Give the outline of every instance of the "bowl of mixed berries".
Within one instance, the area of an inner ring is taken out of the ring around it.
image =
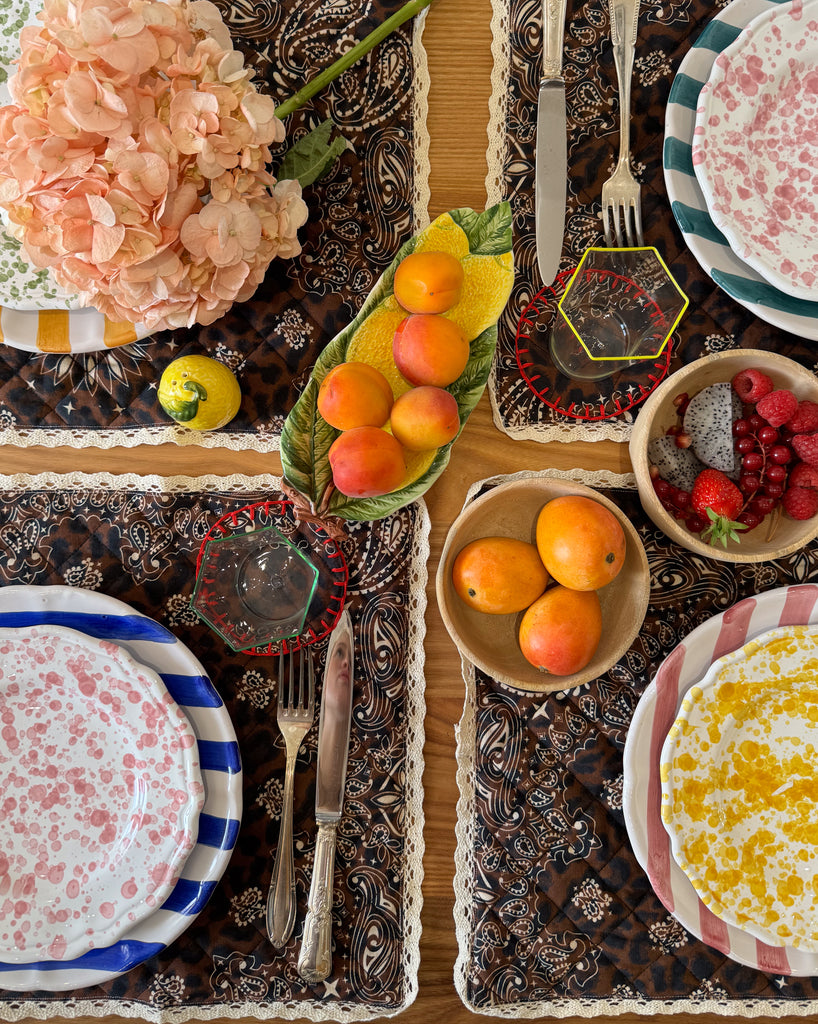
[[[733,562],[758,562],[776,559],[796,551],[818,536],[818,379],[814,373],[784,356],[758,350],[735,350],[704,357],[675,372],[647,398],[635,424],[628,447],[642,505],[653,522],[678,544],[705,556]]]

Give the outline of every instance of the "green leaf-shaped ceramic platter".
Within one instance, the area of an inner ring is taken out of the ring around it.
[[[392,338],[396,327],[406,315],[393,296],[393,278],[398,264],[410,253],[422,251],[445,251],[460,258],[464,271],[464,282],[459,302],[443,315],[457,322],[470,341],[470,357],[464,372],[448,389],[458,402],[461,430],[481,397],[489,377],[497,342],[497,321],[509,297],[513,281],[511,206],[505,201],[481,213],[466,208],[453,210],[438,217],[431,225],[404,243],[365,301],[355,319],[334,338],[319,355],[306,388],[286,419],[281,437],[281,457],[286,482],[309,502],[315,512],[348,520],[365,521],[383,518],[422,495],[437,479],[448,464],[452,442],[431,452],[407,453],[407,475],[401,488],[378,497],[350,498],[333,487],[328,452],[339,432],[324,421],[317,409],[318,392],[325,375],[338,364],[355,359],[380,368],[391,384],[396,397],[411,386],[397,372],[392,356]]]

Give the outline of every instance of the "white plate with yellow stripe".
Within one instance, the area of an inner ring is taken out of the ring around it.
[[[144,338],[150,333],[145,326],[126,323],[114,323],[95,309],[18,310],[0,306],[0,341],[9,346],[27,351],[45,353],[89,352],[100,351],[121,346]]]

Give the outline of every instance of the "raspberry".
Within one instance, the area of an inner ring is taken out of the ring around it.
[[[818,491],[796,486],[790,486],[783,495],[782,504],[785,511],[791,518],[798,520],[806,520],[812,518],[818,510]]]
[[[792,439],[790,443],[792,448],[795,453],[801,460],[809,465],[818,467],[818,435],[814,434],[796,434]]]
[[[779,389],[764,396],[756,403],[756,410],[771,426],[780,427],[796,414],[798,406],[798,401],[793,393],[786,389]]]
[[[742,401],[748,404],[755,404],[762,398],[774,390],[773,382],[766,374],[755,368],[749,368],[738,373],[732,380],[732,386]]]
[[[796,486],[801,488],[818,489],[818,467],[812,466],[802,462],[795,465],[789,473],[788,482],[791,486]]]
[[[786,423],[786,427],[795,434],[804,433],[806,434],[818,431],[818,404],[809,400],[802,400],[798,405],[796,412]]]

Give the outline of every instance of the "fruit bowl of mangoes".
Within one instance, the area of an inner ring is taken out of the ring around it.
[[[619,660],[637,636],[647,610],[650,586],[648,560],[636,530],[616,504],[594,489],[568,479],[542,474],[525,474],[502,481],[467,504],[448,532],[436,576],[436,593],[442,619],[461,655],[498,681],[528,692],[555,692],[581,685],[605,673]]]
[[[818,535],[818,380],[813,372],[785,356],[761,350],[739,349],[706,356],[676,371],[659,386],[643,405],[631,434],[629,450],[642,506],[655,525],[674,541],[698,555],[739,564],[779,559],[799,550]]]
[[[282,432],[281,453],[285,482],[314,516],[364,521],[382,518],[423,494],[448,465],[450,449],[485,389],[496,348],[498,319],[508,300],[513,282],[510,205],[506,201],[479,214],[467,208],[446,212],[403,244],[353,320],[321,351],[306,387],[287,418]]]

